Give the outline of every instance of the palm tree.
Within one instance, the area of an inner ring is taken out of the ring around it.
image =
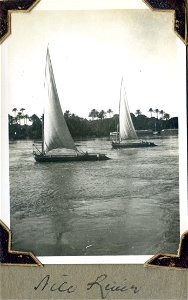
[[[164,115],[164,119],[167,120],[169,120],[170,116],[168,113],[165,113]]]
[[[164,113],[164,111],[162,110],[160,110],[159,113],[160,114],[162,119],[163,119]]]
[[[16,112],[18,111],[17,108],[13,108],[12,112],[13,111],[15,115],[16,118]]]
[[[141,115],[141,110],[139,109],[137,109],[135,114],[138,116]]]
[[[108,109],[107,112],[109,116],[109,118],[113,115],[113,111],[110,109]]]
[[[27,125],[27,121],[29,118],[28,114],[25,115],[24,123]]]
[[[150,107],[149,111],[151,115],[151,119],[152,117],[153,109],[151,108]]]
[[[67,119],[71,117],[71,114],[69,110],[66,110],[64,114],[64,117]]]
[[[21,112],[18,112],[17,117],[18,122],[20,125],[20,122],[23,117]]]
[[[20,111],[22,114],[23,117],[23,113],[25,109],[26,108],[21,108]]]
[[[101,110],[98,114],[98,118],[102,119],[101,120],[105,118],[106,114],[107,113],[103,110]]]
[[[154,111],[156,114],[158,120],[159,109],[155,109]]]
[[[25,124],[25,119],[24,114],[25,108],[21,108],[20,111],[19,116],[19,120],[24,119],[24,126]],[[21,113],[21,114],[20,115],[20,113]],[[21,122],[20,123],[21,125]]]
[[[89,118],[90,116],[93,120],[98,117],[99,113],[96,109],[92,109],[90,113],[89,114]]]
[[[13,108],[13,110],[12,110],[14,113],[14,118],[13,122],[16,123],[17,123],[17,110],[18,112],[17,108]]]

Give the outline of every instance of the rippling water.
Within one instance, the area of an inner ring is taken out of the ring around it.
[[[178,138],[174,137],[156,138],[157,147],[151,148],[112,150],[110,141],[106,139],[98,139],[75,142],[83,150],[106,153],[112,160],[93,162],[54,163],[39,164],[34,161],[32,154],[32,141],[19,141],[10,143],[10,187],[11,209],[11,229],[13,233],[13,248],[19,250],[30,251],[39,256],[62,255],[150,255],[160,251],[176,253],[178,248],[179,232],[179,200],[178,167]]]

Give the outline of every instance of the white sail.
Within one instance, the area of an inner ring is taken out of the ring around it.
[[[60,148],[64,148],[76,150],[76,146],[75,145],[64,118],[59,99],[54,76],[50,57],[49,50],[47,50],[45,80],[46,98],[44,110],[44,119],[43,138],[43,142],[44,152],[49,151],[53,149]]]
[[[119,113],[119,137],[120,141],[126,139],[136,139],[138,138],[132,121],[128,105],[127,97],[125,88],[123,80],[123,78],[122,77],[120,93]]]

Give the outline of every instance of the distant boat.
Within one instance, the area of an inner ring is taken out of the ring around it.
[[[42,148],[41,152],[35,145],[33,145],[35,148],[33,152],[34,157],[37,162],[62,162],[85,161],[89,161],[108,160],[109,158],[104,154],[89,153],[85,152],[78,151],[66,123],[61,107],[56,86],[49,51],[47,48],[46,64],[45,75],[45,80],[46,100],[44,108],[44,113],[42,123]],[[67,153],[69,154],[52,153],[51,150],[58,149],[64,149],[63,148],[74,154]]]
[[[152,147],[157,146],[152,142],[151,142],[139,140],[132,121],[129,109],[124,83],[122,78],[120,91],[119,112],[119,129],[115,140],[112,141],[112,147],[115,148],[137,148],[148,147]]]

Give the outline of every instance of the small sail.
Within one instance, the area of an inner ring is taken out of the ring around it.
[[[53,149],[60,148],[64,148],[76,150],[76,147],[73,140],[64,118],[59,99],[54,76],[50,56],[48,48],[47,51],[46,63],[45,78],[45,82],[46,98],[44,110],[44,133],[43,131],[44,152],[49,151]]]
[[[138,138],[132,121],[129,109],[126,92],[123,80],[123,77],[122,79],[120,93],[119,115],[119,137],[120,141],[126,139],[136,139]]]

